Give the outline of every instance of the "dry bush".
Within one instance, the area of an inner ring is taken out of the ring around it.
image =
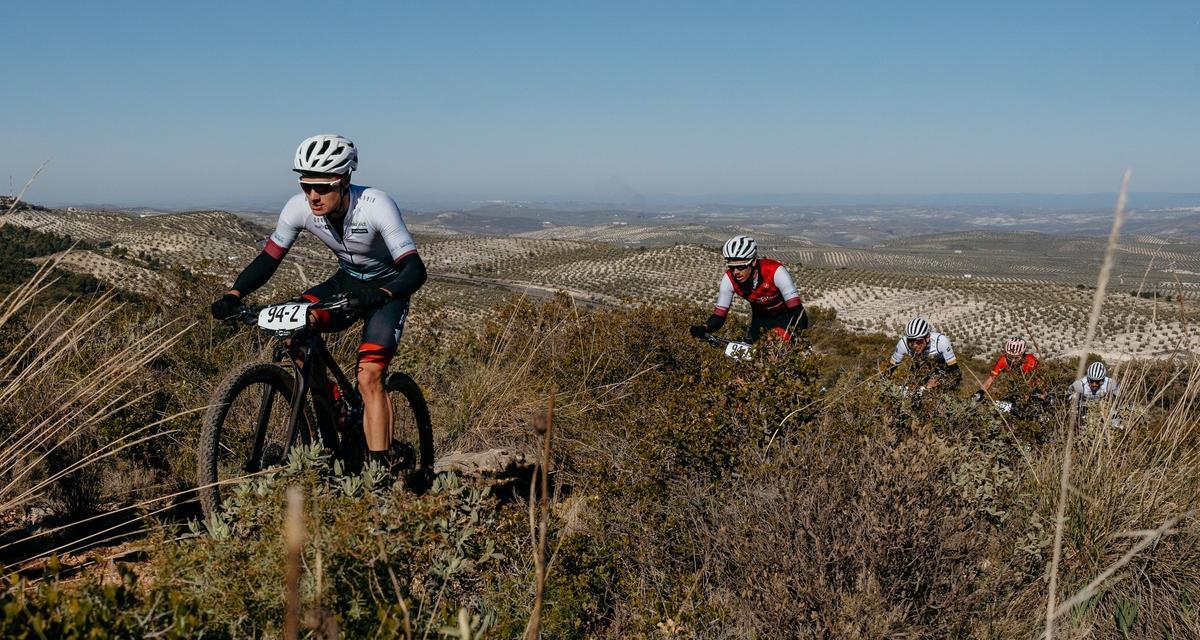
[[[1115,369],[1123,384],[1121,400],[1090,409],[1079,434],[1072,469],[1060,575],[1063,601],[1079,591],[1105,569],[1118,563],[1135,544],[1150,536],[1154,543],[1129,561],[1080,604],[1060,615],[1060,626],[1076,632],[1126,632],[1135,637],[1195,637],[1200,635],[1200,617],[1196,616],[1200,593],[1200,523],[1195,516],[1200,506],[1200,428],[1195,403],[1200,394],[1200,367],[1194,364],[1184,369],[1164,370],[1161,364],[1134,362]],[[1061,466],[1064,439],[1060,430],[1057,439],[1035,458],[1035,469],[1022,487],[1024,504],[1049,523],[1055,499],[1054,489]],[[1045,598],[1044,585],[1031,585],[1012,596],[1015,606]],[[1182,517],[1169,531],[1153,533],[1160,525]],[[1010,629],[1025,631],[1027,627],[1013,624]],[[1113,428],[1113,417],[1119,420],[1120,428]]]
[[[875,393],[853,393],[823,405],[818,419],[789,436],[785,448],[761,466],[744,467],[740,477],[704,483],[691,473],[663,485],[647,501],[626,493],[592,515],[592,538],[611,558],[621,587],[613,602],[608,631],[650,630],[668,621],[697,637],[1034,637],[1040,630],[1039,604],[1044,602],[1057,477],[1061,464],[1067,413],[1061,404],[1041,424],[1049,433],[1018,439],[997,417],[960,399],[938,396],[917,401]],[[1094,410],[1077,447],[1061,574],[1065,600],[1173,517],[1186,517],[1065,616],[1064,630],[1111,637],[1193,637],[1197,632],[1196,602],[1200,600],[1200,537],[1193,511],[1200,506],[1200,450],[1194,409],[1200,368],[1190,368],[1171,387],[1141,384],[1139,378],[1162,376],[1162,364],[1150,364],[1140,374],[1132,364],[1124,374],[1131,408],[1121,408],[1124,430],[1111,429],[1103,410]],[[828,395],[855,388],[859,380],[851,376]]]
[[[802,348],[741,364],[688,337],[686,329],[704,310],[683,306],[584,312],[564,297],[544,305],[514,299],[473,332],[440,331],[414,324],[396,366],[417,374],[433,406],[442,450],[502,444],[533,449],[529,418],[553,389],[558,400],[554,462],[561,500],[553,518],[544,622],[545,637],[1034,637],[1040,630],[1067,413],[1060,406],[1021,429],[964,398],[974,388],[909,397],[873,377],[874,363],[887,356],[894,338],[865,337],[819,325],[809,336],[823,356],[809,358]],[[1113,430],[1102,410],[1092,411],[1076,444],[1061,577],[1065,601],[1162,524],[1198,506],[1200,467],[1196,420],[1200,370],[1159,363],[1132,363],[1114,369],[1134,410],[1121,409],[1123,430]],[[532,571],[523,505],[495,504],[495,524],[479,521],[435,497],[415,500],[390,492],[384,514],[347,479],[329,471],[320,482],[329,494],[312,500],[313,520],[325,523],[321,555],[308,557],[312,593],[336,614],[371,629],[373,612],[395,621],[395,590],[432,604],[438,594],[409,581],[430,567],[392,555],[400,589],[375,568],[379,542],[363,523],[385,522],[397,549],[428,536],[440,518],[454,515],[476,540],[491,540],[504,558],[473,556],[489,568],[452,587],[453,599],[494,617],[495,638],[517,636],[528,614]],[[281,484],[243,494],[254,515],[245,535],[221,535],[176,546],[165,540],[155,566],[166,597],[193,599],[227,628],[261,630],[272,626],[279,606],[276,522]],[[1200,600],[1196,520],[1182,519],[1063,617],[1063,633],[1104,637],[1191,637]],[[257,337],[204,325],[149,364],[179,403],[206,398],[208,381],[235,359],[263,356]],[[353,329],[333,341],[343,363],[358,340]],[[1046,368],[1051,389],[1064,388],[1069,374]],[[445,539],[421,551],[441,557]],[[114,329],[109,347],[123,344]]]
[[[537,304],[526,298],[515,298],[488,316],[477,333],[460,332],[438,337],[438,341],[423,341],[419,335],[403,349],[421,351],[408,363],[418,374],[430,400],[445,451],[500,446],[531,447],[528,426],[531,415],[542,408],[551,389],[557,393],[556,419],[570,432],[570,425],[589,420],[595,412],[607,411],[619,405],[645,377],[661,367],[647,347],[662,340],[655,335],[639,336],[648,324],[662,331],[661,317],[678,314],[678,307],[668,312],[640,308],[628,313],[584,312],[565,294],[548,304]],[[658,319],[650,323],[632,321],[638,314],[648,314]]]

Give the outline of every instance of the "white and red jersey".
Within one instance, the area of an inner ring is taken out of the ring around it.
[[[301,230],[306,229],[323,241],[335,254],[343,271],[360,280],[368,280],[397,273],[395,265],[401,259],[417,251],[416,245],[402,218],[398,206],[385,191],[351,184],[347,212],[341,223],[340,234],[331,228],[328,216],[317,216],[313,214],[303,194],[297,194],[286,203],[280,215],[276,228],[264,248],[266,253],[277,259],[282,259],[298,237]]]
[[[720,281],[717,299],[713,314],[725,318],[731,305],[735,293],[749,302],[755,315],[775,316],[802,305],[802,301],[794,284],[786,268],[779,261],[763,258],[759,258],[752,270],[751,277],[744,283],[738,283],[727,269]]]

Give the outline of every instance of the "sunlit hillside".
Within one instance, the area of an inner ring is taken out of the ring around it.
[[[1092,289],[1059,273],[1031,282],[939,272],[939,252],[967,251],[977,239],[915,239],[915,251],[877,250],[905,269],[809,265],[788,251],[834,255],[838,248],[779,240],[766,248],[789,260],[815,315],[802,349],[762,343],[751,361],[738,361],[690,337],[685,327],[706,314],[721,262],[709,243],[635,247],[599,241],[428,234],[417,238],[434,275],[418,296],[392,369],[410,373],[428,400],[437,473],[429,485],[387,478],[378,466],[354,474],[320,442],[287,450],[274,443],[275,465],[249,472],[235,459],[219,505],[204,518],[194,494],[213,399],[242,364],[269,360],[276,342],[254,328],[213,322],[206,308],[255,251],[264,231],[225,213],[205,212],[136,217],[91,212],[28,211],[3,219],[6,257],[0,312],[0,472],[0,557],[13,577],[0,594],[0,637],[95,637],[278,637],[294,624],[305,637],[522,637],[528,628],[552,638],[1034,637],[1046,626],[1047,573],[1059,580],[1052,618],[1063,633],[1101,637],[1196,637],[1200,483],[1200,370],[1191,358],[1113,358],[1110,353],[1164,356],[1175,342],[1192,349],[1191,303],[1148,286],[1137,297],[1118,282],[1106,303],[1095,346],[1123,387],[1119,399],[1077,411],[1061,394],[1079,364],[1068,357],[1044,362],[1031,385],[1014,375],[1000,380],[985,403],[969,399],[990,363],[968,360],[962,386],[923,391],[919,364],[885,378],[876,364],[890,352],[896,326],[912,314],[927,313],[939,328],[992,350],[1001,338],[1026,331],[1045,354],[1079,349]],[[294,249],[265,299],[288,296],[332,269],[326,250],[310,241]],[[354,330],[329,339],[336,361],[349,365],[358,341]],[[534,482],[541,460],[550,492]],[[1145,280],[1164,277],[1147,259]],[[1065,517],[1056,528],[1061,486]]]

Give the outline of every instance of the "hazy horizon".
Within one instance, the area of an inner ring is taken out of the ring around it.
[[[627,209],[631,211],[668,209],[674,207],[732,206],[755,207],[946,207],[1051,210],[1090,210],[1111,208],[1116,202],[1117,192],[1075,193],[914,193],[906,194],[763,193],[725,194],[648,194],[625,200],[589,199],[586,194],[543,194],[539,195],[489,194],[410,194],[391,192],[402,208],[422,210],[435,209],[468,209],[500,204],[544,206],[550,208],[561,206]],[[279,210],[292,193],[221,200],[214,199],[191,201],[74,199],[70,200],[30,200],[27,193],[25,200],[37,205],[59,208],[72,207],[178,210],[213,209],[234,211],[269,212]],[[1128,206],[1132,209],[1191,208],[1200,206],[1200,193],[1130,192]]]

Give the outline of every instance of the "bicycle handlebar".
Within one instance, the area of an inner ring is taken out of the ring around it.
[[[299,302],[296,300],[290,300],[271,304],[243,305],[237,314],[227,319],[227,321],[249,325],[255,325],[262,310],[272,306]],[[341,310],[350,308],[350,295],[345,293],[339,293],[328,298],[311,304],[309,310]]]
[[[725,346],[737,341],[728,339],[712,334],[706,334],[703,340],[715,346]]]

